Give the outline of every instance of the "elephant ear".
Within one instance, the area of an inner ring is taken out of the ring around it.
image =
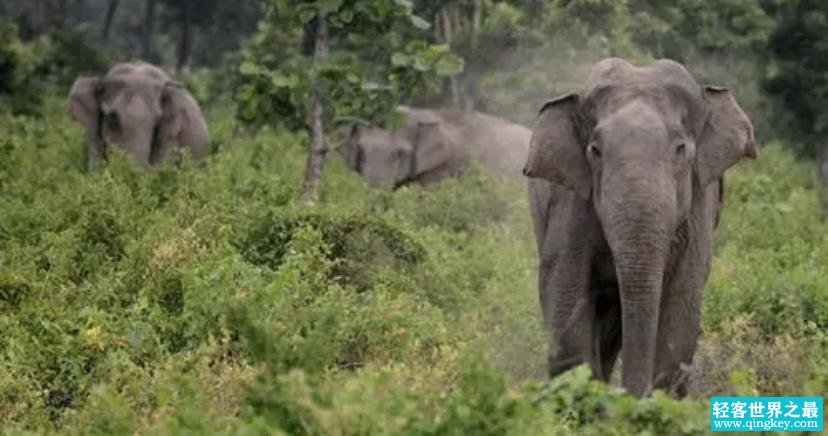
[[[705,96],[709,105],[709,115],[697,148],[696,170],[701,186],[706,186],[710,183],[719,179],[723,176],[725,171],[743,157],[757,158],[757,149],[755,143],[753,125],[743,110],[726,88],[709,86],[705,90]]]
[[[524,172],[527,177],[544,179],[553,183],[567,187],[584,198],[589,198],[591,191],[591,173],[585,154],[585,148],[580,139],[577,129],[577,117],[578,95],[570,93],[551,100],[543,106],[533,129],[529,152]]]
[[[100,111],[98,105],[98,97],[101,87],[101,80],[97,77],[78,77],[74,83],[69,94],[69,112],[73,119],[86,128],[98,130]]]
[[[161,99],[162,116],[159,127],[159,132],[161,139],[176,142],[191,149],[194,158],[198,159],[205,154],[209,136],[207,125],[199,106],[191,95],[181,85],[170,83],[164,86]]]
[[[447,139],[438,122],[418,122],[410,138],[413,150],[412,170],[410,176],[412,176],[430,171],[449,163],[451,157]]]

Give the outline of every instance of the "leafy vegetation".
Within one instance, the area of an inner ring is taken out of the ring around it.
[[[727,205],[720,228],[718,252],[705,298],[704,329],[690,399],[678,402],[661,394],[637,401],[616,388],[590,380],[584,367],[551,381],[543,381],[545,345],[535,293],[535,252],[523,184],[505,184],[477,171],[431,189],[405,188],[392,193],[370,190],[338,160],[333,160],[320,188],[320,203],[311,209],[294,202],[304,153],[298,135],[266,129],[245,134],[223,110],[213,112],[214,152],[202,166],[165,167],[146,171],[118,153],[100,173],[83,174],[82,133],[51,100],[44,120],[6,116],[2,124],[0,186],[0,308],[0,420],[5,431],[121,433],[146,432],[268,432],[278,429],[287,433],[554,434],[705,433],[707,428],[707,398],[714,394],[818,395],[828,389],[828,310],[826,225],[819,217],[815,174],[777,145],[766,147],[758,163],[740,166],[728,180]]]
[[[0,332],[0,432],[4,434],[264,433],[317,434],[707,434],[708,398],[713,395],[824,395],[828,387],[828,229],[819,195],[825,195],[810,161],[797,159],[813,155],[825,123],[820,114],[824,13],[817,1],[699,0],[681,2],[592,0],[320,1],[83,1],[39,0],[35,2],[0,2]],[[641,62],[666,55],[684,61],[703,82],[729,85],[754,119],[762,146],[759,161],[741,164],[727,175],[726,206],[718,229],[716,253],[704,298],[703,333],[690,377],[691,397],[679,402],[661,393],[640,400],[590,378],[585,367],[545,381],[546,343],[537,302],[535,248],[524,183],[499,181],[476,169],[432,188],[406,187],[390,193],[370,189],[337,158],[330,159],[312,207],[296,201],[309,139],[305,135],[314,79],[324,84],[324,122],[365,120],[394,123],[390,108],[400,102],[481,109],[517,121],[530,122],[545,99],[576,86],[594,60],[619,55]],[[207,160],[144,170],[116,150],[100,172],[84,172],[83,133],[65,114],[65,93],[77,73],[101,73],[115,60],[139,55],[182,70],[178,76],[207,110],[213,140]],[[330,53],[323,65],[311,59],[314,22],[323,8],[330,26]]]
[[[245,84],[239,89],[240,119],[255,124],[279,122],[291,129],[300,129],[308,124],[311,74],[318,74],[326,91],[326,123],[343,118],[387,121],[397,104],[422,88],[434,87],[433,81],[438,77],[457,73],[462,67],[460,60],[443,46],[429,44],[427,40],[429,23],[413,13],[409,2],[361,1],[308,3],[274,0],[269,2],[263,24],[244,52],[240,73]],[[318,25],[317,15],[321,9],[326,12],[331,52],[330,58],[322,65],[314,66],[306,56],[313,53],[313,28]]]

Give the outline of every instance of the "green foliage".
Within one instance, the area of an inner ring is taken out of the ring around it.
[[[31,41],[22,41],[17,37],[18,31],[17,26],[0,22],[0,111],[7,111],[14,114],[39,115],[43,95],[57,85],[62,89],[68,89],[72,82],[80,73],[99,72],[107,67],[111,59],[108,55],[91,47],[84,42],[80,34],[66,29]]]
[[[304,157],[302,135],[289,131],[304,128],[311,74],[318,74],[328,93],[326,121],[357,118],[383,122],[398,101],[438,101],[444,89],[436,79],[454,75],[482,108],[529,122],[545,98],[576,88],[595,59],[615,54],[642,62],[661,55],[679,58],[704,82],[730,85],[761,130],[776,116],[758,85],[765,72],[755,53],[771,38],[773,79],[767,89],[795,104],[799,131],[819,132],[821,6],[805,1],[763,2],[753,0],[669,2],[584,0],[541,2],[530,0],[486,1],[479,29],[463,21],[449,47],[433,44],[426,23],[445,2],[355,1],[295,2],[268,0],[267,13],[236,64],[238,118],[264,127],[255,131],[238,125],[225,106],[207,107],[213,139],[207,162],[145,170],[115,151],[102,172],[83,173],[83,132],[66,117],[64,97],[50,97],[49,89],[59,84],[61,95],[77,73],[104,70],[112,59],[89,44],[83,29],[20,41],[11,25],[0,32],[0,352],[0,426],[7,432],[125,434],[129,433],[468,434],[706,434],[709,395],[820,395],[828,389],[828,224],[823,220],[815,173],[778,144],[763,148],[760,160],[727,173],[725,209],[717,233],[717,250],[704,298],[703,333],[690,377],[691,398],[678,402],[661,393],[640,401],[591,378],[585,366],[544,382],[546,341],[537,305],[535,247],[523,183],[503,183],[476,169],[431,189],[405,187],[391,193],[371,190],[338,160],[332,159],[319,190],[319,204],[311,210],[294,203]],[[329,62],[314,72],[303,48],[317,6],[330,12],[331,52]],[[233,83],[214,70],[193,70],[181,76],[201,101],[220,103]],[[468,18],[473,2],[459,0],[460,14]],[[208,22],[198,11],[195,26],[222,27]],[[794,29],[804,38],[789,47]],[[220,7],[219,2],[204,2],[204,10]]]
[[[687,61],[698,55],[724,51],[732,55],[736,52],[760,48],[766,43],[774,23],[772,18],[767,14],[759,0],[730,0],[726,1],[695,0],[680,2],[667,2],[647,1],[631,2],[630,11],[635,21],[635,26],[630,29],[637,44],[651,49],[656,56],[673,58],[682,61]]]
[[[424,31],[430,24],[414,14],[408,1],[336,1],[300,3],[274,0],[267,3],[268,8],[256,34],[245,48],[239,72],[243,84],[238,91],[239,117],[247,123],[258,125],[277,123],[294,130],[304,127],[307,122],[311,78],[315,75],[325,91],[326,122],[357,118],[373,121],[393,122],[394,109],[400,101],[416,93],[435,88],[435,78],[456,73],[462,69],[462,62],[445,47],[426,43]],[[326,12],[329,31],[330,56],[323,65],[314,65],[309,56],[313,49],[313,35],[317,11],[322,9]]]
[[[0,25],[0,109],[18,114],[34,114],[40,106],[43,87],[36,79],[35,72],[43,61],[39,57],[39,53],[45,51],[46,41],[42,40],[32,43],[24,43],[17,38],[17,27],[12,25]]]
[[[267,216],[250,225],[250,230],[238,244],[242,254],[249,262],[277,269],[282,264],[285,255],[289,250],[289,243],[295,231],[306,226],[318,230],[329,249],[324,253],[330,261],[336,260],[329,272],[334,277],[345,284],[350,284],[360,289],[366,289],[373,285],[371,278],[378,269],[389,267],[405,268],[413,266],[422,261],[425,256],[424,248],[401,231],[386,223],[367,215],[338,217],[335,212],[306,214],[295,216],[285,216],[276,212],[270,212]]]
[[[825,266],[828,244],[826,225],[819,217],[815,176],[780,147],[765,147],[758,163],[739,166],[727,179],[726,207],[719,227],[718,250],[704,300],[704,332],[691,376],[691,399],[677,402],[660,393],[640,401],[591,378],[585,366],[544,382],[546,342],[537,305],[535,249],[524,184],[503,183],[477,170],[429,189],[406,187],[392,193],[371,190],[339,160],[332,160],[320,190],[320,203],[311,210],[293,203],[304,156],[295,133],[268,129],[245,133],[222,108],[211,109],[215,152],[202,164],[142,170],[117,151],[99,173],[83,173],[83,134],[54,99],[44,106],[45,121],[13,116],[0,127],[0,211],[0,402],[0,422],[5,430],[41,433],[249,433],[276,432],[311,434],[706,434],[708,397],[714,394],[819,395],[828,385]]]
[[[824,284],[822,279],[827,273],[825,261],[828,255],[828,242],[818,197],[813,194],[818,182],[813,171],[780,151],[777,146],[764,149],[761,161],[754,166],[726,180],[728,208],[719,233],[718,259],[709,287],[707,320],[715,325],[736,312],[751,313],[758,317],[759,326],[768,334],[803,331],[810,323],[821,329],[828,328],[828,306],[824,297]],[[726,307],[724,301],[733,301]]]
[[[538,2],[527,0],[485,1],[480,26],[473,26],[474,14],[471,1],[450,2],[442,7],[459,9],[460,22],[454,25],[451,49],[466,60],[464,72],[458,76],[462,98],[472,103],[476,108],[529,124],[533,121],[539,107],[551,97],[579,89],[590,66],[603,57],[623,57],[637,63],[646,63],[656,58],[671,58],[682,62],[704,83],[732,86],[742,105],[753,112],[761,137],[770,136],[777,117],[760,86],[765,74],[766,61],[762,52],[776,23],[759,0],[699,0],[676,2],[655,1],[569,0]],[[445,94],[432,99],[425,98],[420,101],[449,101]]]
[[[783,108],[781,124],[796,128],[787,130],[786,137],[806,140],[798,150],[803,155],[813,157],[818,155],[817,148],[811,145],[815,142],[820,143],[828,131],[828,117],[824,115],[825,98],[828,87],[824,76],[827,70],[825,35],[828,28],[828,8],[824,2],[803,0],[770,2],[771,8],[777,18],[777,25],[767,47],[775,62],[771,74],[764,83],[766,92],[776,97],[775,102]]]

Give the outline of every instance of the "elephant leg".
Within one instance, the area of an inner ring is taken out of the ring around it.
[[[700,327],[700,311],[701,289],[669,289],[662,295],[656,352],[656,367],[654,379],[654,388],[663,389],[681,398],[687,394],[687,383],[689,374],[685,367],[691,365],[696,348]]]
[[[596,301],[596,310],[594,327],[593,350],[598,367],[595,369],[596,375],[606,382],[609,381],[622,345],[622,336],[621,307],[617,286],[608,286],[598,291],[598,297]]]
[[[582,265],[583,263],[571,258],[567,261],[559,262],[552,268],[541,266],[542,273],[540,295],[541,305],[547,327],[551,329],[553,341],[550,345],[549,364],[549,375],[553,377],[573,367],[585,362],[592,363],[592,343],[594,311],[594,305],[588,295],[588,272]]]
[[[554,342],[550,345],[549,364],[549,371],[550,379],[570,369],[583,363],[590,363],[594,371],[595,365],[591,348],[593,330],[593,309],[591,304],[584,299],[580,299],[567,308],[570,312],[565,315],[562,310],[560,315],[556,315],[553,324],[553,332]]]
[[[592,265],[596,251],[596,241],[601,233],[600,223],[592,210],[590,203],[567,193],[561,197],[553,195],[549,198],[555,201],[555,208],[548,205],[539,216],[546,216],[546,226],[539,249],[539,283],[540,301],[545,324],[552,334],[549,352],[549,375],[553,377],[579,364],[588,363],[596,369],[592,347],[595,310],[595,301],[589,290],[592,281]]]

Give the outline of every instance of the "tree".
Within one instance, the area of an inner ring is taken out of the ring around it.
[[[146,0],[144,14],[144,22],[142,30],[142,54],[143,58],[149,60],[152,54],[152,46],[154,31],[156,8],[156,0]]]
[[[789,122],[793,122],[797,132],[804,139],[811,139],[828,134],[828,117],[823,109],[828,101],[828,80],[826,76],[828,70],[828,4],[818,1],[795,1],[779,2],[771,11],[777,16],[777,25],[770,39],[768,46],[775,62],[776,72],[765,82],[765,87],[769,93],[777,97],[779,101],[793,116]],[[813,149],[800,151],[813,155]]]
[[[303,184],[300,191],[302,200],[306,202],[313,201],[323,169],[326,149],[325,145],[323,115],[324,111],[324,90],[319,72],[324,68],[328,55],[328,12],[324,9],[320,9],[312,20],[315,24],[306,28],[307,40],[313,40],[313,57],[310,80],[310,103],[309,107],[310,143]]]
[[[105,15],[104,23],[102,27],[101,36],[104,40],[108,39],[112,26],[113,21],[119,5],[120,0],[108,0],[107,8]]]
[[[801,144],[797,151],[802,155],[819,159],[823,181],[828,184],[828,115],[825,110],[828,103],[828,4],[815,0],[792,0],[769,3],[768,11],[776,17],[777,24],[768,44],[769,51],[774,62],[774,74],[765,81],[764,86],[767,92],[776,98],[778,104],[786,110],[786,116],[780,118],[786,127],[783,131],[791,142]]]
[[[429,24],[414,14],[412,4],[404,0],[334,0],[297,2],[286,0],[269,0],[266,15],[251,43],[246,48],[240,71],[244,84],[238,92],[240,119],[253,124],[267,124],[278,123],[292,129],[307,129],[309,141],[309,156],[300,196],[304,201],[312,201],[315,195],[327,148],[323,141],[331,124],[347,119],[359,118],[367,121],[387,124],[395,122],[395,107],[416,92],[424,92],[436,86],[438,76],[446,77],[462,69],[462,62],[445,47],[427,43]]]
[[[759,54],[772,28],[773,20],[761,7],[761,0],[700,0],[680,1],[644,0],[489,0],[481,2],[470,0],[420,0],[416,11],[433,18],[436,40],[445,42],[467,62],[464,71],[450,80],[444,94],[452,97],[450,104],[490,112],[526,123],[531,122],[544,101],[557,94],[570,91],[581,83],[582,76],[595,61],[608,56],[617,56],[644,63],[660,57],[672,58],[685,63],[704,81],[724,85],[738,86],[739,99],[751,107],[762,107],[767,104],[757,85],[766,67],[759,62]]]
[[[178,53],[177,70],[180,71],[185,67],[189,59],[192,47],[192,24],[194,12],[194,0],[181,0],[181,33]]]

